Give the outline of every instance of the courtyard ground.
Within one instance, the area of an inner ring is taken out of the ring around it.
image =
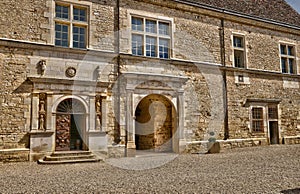
[[[110,159],[105,162],[97,163],[54,165],[39,165],[35,163],[0,163],[0,193],[300,193],[300,145],[279,145],[273,146],[247,148],[239,148],[211,155],[205,154],[179,155],[172,154],[160,155],[147,155],[135,158]]]

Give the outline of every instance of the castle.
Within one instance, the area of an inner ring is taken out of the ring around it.
[[[88,150],[105,154],[109,157],[135,156],[137,150],[151,150],[157,152],[196,152],[207,151],[208,143],[218,143],[222,149],[275,144],[295,144],[300,142],[300,15],[283,0],[186,0],[49,0],[29,1],[5,0],[0,2],[0,81],[0,160],[21,161],[27,160],[35,161],[54,152],[78,150]]]

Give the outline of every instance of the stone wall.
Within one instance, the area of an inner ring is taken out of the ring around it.
[[[299,130],[300,123],[299,112],[300,106],[299,102],[300,96],[298,91],[299,87],[295,88],[287,88],[284,83],[285,76],[275,76],[271,74],[249,74],[249,84],[235,83],[234,73],[229,71],[227,79],[228,99],[229,123],[229,131],[230,138],[264,137],[267,137],[268,133],[267,127],[264,134],[251,133],[250,128],[250,108],[244,105],[247,99],[253,98],[260,99],[280,99],[279,108],[279,115],[280,131],[282,136],[292,136],[299,135],[300,129]],[[300,82],[297,78],[295,82]]]
[[[54,29],[55,24],[54,20],[55,14],[55,1],[51,0],[45,0],[37,1],[25,0],[21,2],[16,0],[10,1],[0,1],[0,10],[1,14],[0,23],[1,30],[0,34],[0,38],[4,38],[25,41],[54,45],[55,34]],[[116,45],[115,38],[116,34],[115,23],[115,14],[116,2],[112,0],[106,1],[100,1],[96,3],[92,3],[92,1],[66,0],[65,3],[72,3],[85,6],[88,8],[89,28],[89,32],[87,36],[88,44],[88,48],[107,51],[114,51]]]
[[[299,45],[300,40],[299,35],[289,33],[285,33],[273,30],[266,29],[248,25],[226,21],[225,22],[225,40],[226,62],[226,66],[233,66],[233,55],[232,36],[235,34],[244,36],[245,40],[245,44],[246,54],[247,60],[246,65],[248,69],[252,69],[259,70],[277,72],[281,72],[280,57],[280,53],[279,46],[281,42],[285,42],[290,44],[294,44],[297,50],[299,50]],[[297,51],[298,63],[299,61],[300,53]]]
[[[26,135],[29,130],[30,124],[28,120],[30,116],[30,95],[29,91],[24,88],[20,87],[22,83],[26,80],[26,66],[29,61],[26,55],[30,55],[30,53],[26,50],[7,47],[0,47],[0,79],[1,77],[0,91],[0,149],[19,148],[25,148],[29,146],[29,137]]]
[[[44,13],[48,11],[49,7],[46,5],[47,0],[36,1],[26,0],[22,1],[14,0],[9,1],[0,1],[0,11],[1,15],[0,24],[1,29],[0,36],[2,38],[30,41],[34,42],[49,43],[46,34],[50,34],[50,29],[45,26],[49,26],[49,16],[45,16]]]
[[[120,10],[121,32],[121,52],[131,54],[131,34],[131,27],[130,20],[131,14],[139,15],[143,17],[171,21],[172,37],[173,45],[171,58],[193,61],[198,61],[214,63],[220,63],[220,47],[219,30],[220,20],[214,18],[196,14],[191,12],[184,12],[179,10],[147,3],[145,2],[130,0],[121,1]]]

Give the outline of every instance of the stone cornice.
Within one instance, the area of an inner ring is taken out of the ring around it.
[[[96,56],[106,57],[110,59],[111,59],[117,56],[118,55],[114,52],[100,50],[86,49],[80,49],[68,48],[60,47],[53,45],[46,44],[35,42],[26,41],[10,39],[2,38],[0,38],[0,46],[10,47],[17,48],[35,50],[43,50],[43,51],[67,53],[78,54],[87,55],[87,54],[91,56],[95,55]]]

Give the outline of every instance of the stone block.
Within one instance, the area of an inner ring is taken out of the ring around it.
[[[210,142],[207,144],[208,148],[208,152],[209,154],[220,153],[221,147],[219,142]]]

